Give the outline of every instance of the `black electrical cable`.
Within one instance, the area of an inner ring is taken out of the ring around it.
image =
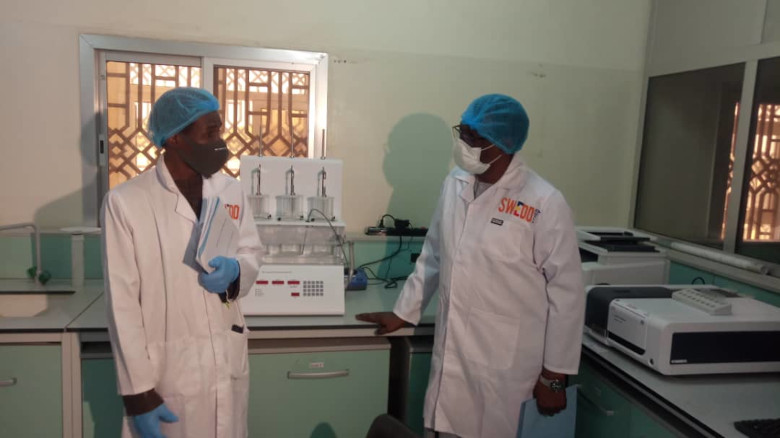
[[[371,274],[371,277],[368,277],[368,280],[372,281],[379,281],[376,283],[370,283],[373,284],[386,284],[389,280],[387,279],[378,277],[374,271],[371,268],[367,267],[364,270]]]
[[[386,268],[385,275],[386,278],[390,278],[390,272],[391,268],[394,258],[391,257],[388,263]],[[396,253],[396,255],[400,253],[403,247],[403,242],[402,237],[403,236],[399,235],[399,244],[398,248],[395,253]]]
[[[403,242],[402,241],[402,236],[399,236],[399,245],[397,249],[391,254],[380,259],[365,263],[357,267],[359,268],[364,268],[390,259],[398,255],[402,249]]]
[[[395,227],[395,224],[396,220],[392,215],[388,214],[384,214],[380,219],[377,226],[380,228],[384,228],[384,218],[389,217],[393,220],[393,227]]]
[[[384,288],[388,289],[397,287],[398,281],[407,278],[407,276],[393,277],[389,277],[393,259],[404,249],[403,235],[399,234],[399,244],[395,251],[391,254],[382,258],[359,265],[356,269],[363,269],[371,273],[372,277],[368,278],[371,280],[377,280],[384,283]],[[369,267],[387,260],[391,260],[386,268],[385,277],[380,277]],[[384,214],[380,219],[377,225],[378,227],[383,228],[384,224],[383,222],[386,217],[390,217],[393,221],[395,226],[396,219],[391,214]],[[411,243],[413,239],[410,238],[407,242],[406,249],[411,251]]]
[[[372,275],[367,279],[377,281],[376,283],[369,283],[373,285],[376,284],[384,284],[384,288],[387,289],[396,288],[398,284],[398,281],[407,278],[407,276],[403,276],[390,278],[379,277],[370,267],[364,267],[363,269]]]

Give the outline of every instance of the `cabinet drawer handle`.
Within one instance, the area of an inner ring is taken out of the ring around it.
[[[18,381],[17,378],[10,378],[8,379],[0,380],[0,388],[3,387],[7,387],[14,386],[17,382]]]
[[[614,410],[609,410],[604,408],[597,403],[589,397],[582,391],[579,391],[578,394],[580,398],[597,409],[599,411],[605,416],[614,416],[615,412]]]
[[[287,379],[324,379],[341,377],[345,377],[349,375],[349,368],[344,370],[328,372],[287,372]]]

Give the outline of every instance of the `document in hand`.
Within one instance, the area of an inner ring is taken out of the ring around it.
[[[200,218],[201,231],[196,256],[196,260],[206,272],[210,272],[214,269],[207,264],[216,256],[235,257],[238,245],[239,235],[238,228],[228,213],[220,199],[216,197],[203,200]]]
[[[517,438],[534,438],[538,437],[551,438],[571,438],[575,436],[575,430],[577,403],[577,385],[571,385],[566,390],[566,408],[562,411],[552,416],[544,416],[539,413],[536,404],[536,399],[530,399],[524,402],[521,408],[520,417],[520,423]]]

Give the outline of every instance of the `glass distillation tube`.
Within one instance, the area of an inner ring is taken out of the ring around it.
[[[276,196],[277,208],[277,216],[279,220],[303,220],[304,199],[302,195],[295,195],[295,172],[292,165],[286,173],[286,184],[289,190],[286,194]]]
[[[264,219],[262,220],[270,219],[272,216],[270,209],[270,197],[262,194],[261,189],[261,164],[256,169],[252,170],[251,176],[252,180],[252,191],[249,197],[253,213],[254,219]]]
[[[317,180],[318,186],[316,191],[317,195],[308,198],[310,215],[309,216],[311,221],[327,219],[332,221],[335,220],[334,213],[334,198],[327,196],[326,183],[327,173],[324,167],[319,171]],[[319,211],[319,213],[313,210]]]

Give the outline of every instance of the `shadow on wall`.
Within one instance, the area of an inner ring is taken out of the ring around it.
[[[36,211],[33,219],[36,224],[43,229],[58,230],[63,227],[82,226],[96,226],[88,218],[95,215],[100,207],[98,173],[90,174],[84,170],[93,169],[97,166],[96,150],[91,154],[86,152],[79,142],[73,146],[74,152],[80,155],[82,182],[82,186],[79,190],[66,194],[39,207]],[[50,272],[54,278],[70,278],[71,274],[70,255],[70,237],[66,235],[46,235],[42,240],[42,266]],[[85,240],[85,252],[84,258],[85,279],[102,278],[102,271],[99,236],[89,236]],[[90,121],[82,126],[81,139],[94,137],[96,116]],[[47,182],[46,186],[50,186],[56,182]]]
[[[331,426],[327,423],[319,423],[312,432],[309,438],[336,438],[337,436],[335,432]]]
[[[413,227],[427,227],[436,205],[443,180],[448,172],[451,159],[452,141],[451,126],[435,115],[418,113],[406,116],[395,125],[388,138],[383,165],[383,172],[388,183],[392,186],[393,190],[386,213],[402,219],[410,219]]]
[[[383,165],[384,176],[393,189],[386,212],[396,218],[411,220],[411,227],[428,227],[440,193],[441,185],[449,170],[451,158],[452,142],[451,126],[439,117],[430,114],[418,113],[406,116],[397,123],[389,134]],[[376,269],[380,277],[405,277],[411,272],[412,266],[409,260],[409,254],[402,251],[395,257],[385,261]],[[394,238],[389,238],[385,251],[385,258],[398,250],[399,245]],[[390,219],[386,219],[386,226],[392,226]],[[403,245],[408,246],[405,237]]]
[[[38,208],[34,215],[35,223],[44,228],[55,229],[72,226],[97,225],[93,223],[86,223],[88,217],[95,215],[95,208],[99,209],[102,199],[98,199],[98,177],[97,172],[85,172],[89,169],[96,169],[97,163],[97,150],[88,152],[82,148],[81,142],[85,138],[94,138],[95,126],[97,117],[93,117],[89,122],[82,124],[80,141],[72,147],[73,152],[81,157],[81,166],[78,170],[82,176],[82,184],[80,189],[62,196]],[[56,187],[56,181],[47,181],[45,187]],[[97,148],[96,139],[91,142]]]

